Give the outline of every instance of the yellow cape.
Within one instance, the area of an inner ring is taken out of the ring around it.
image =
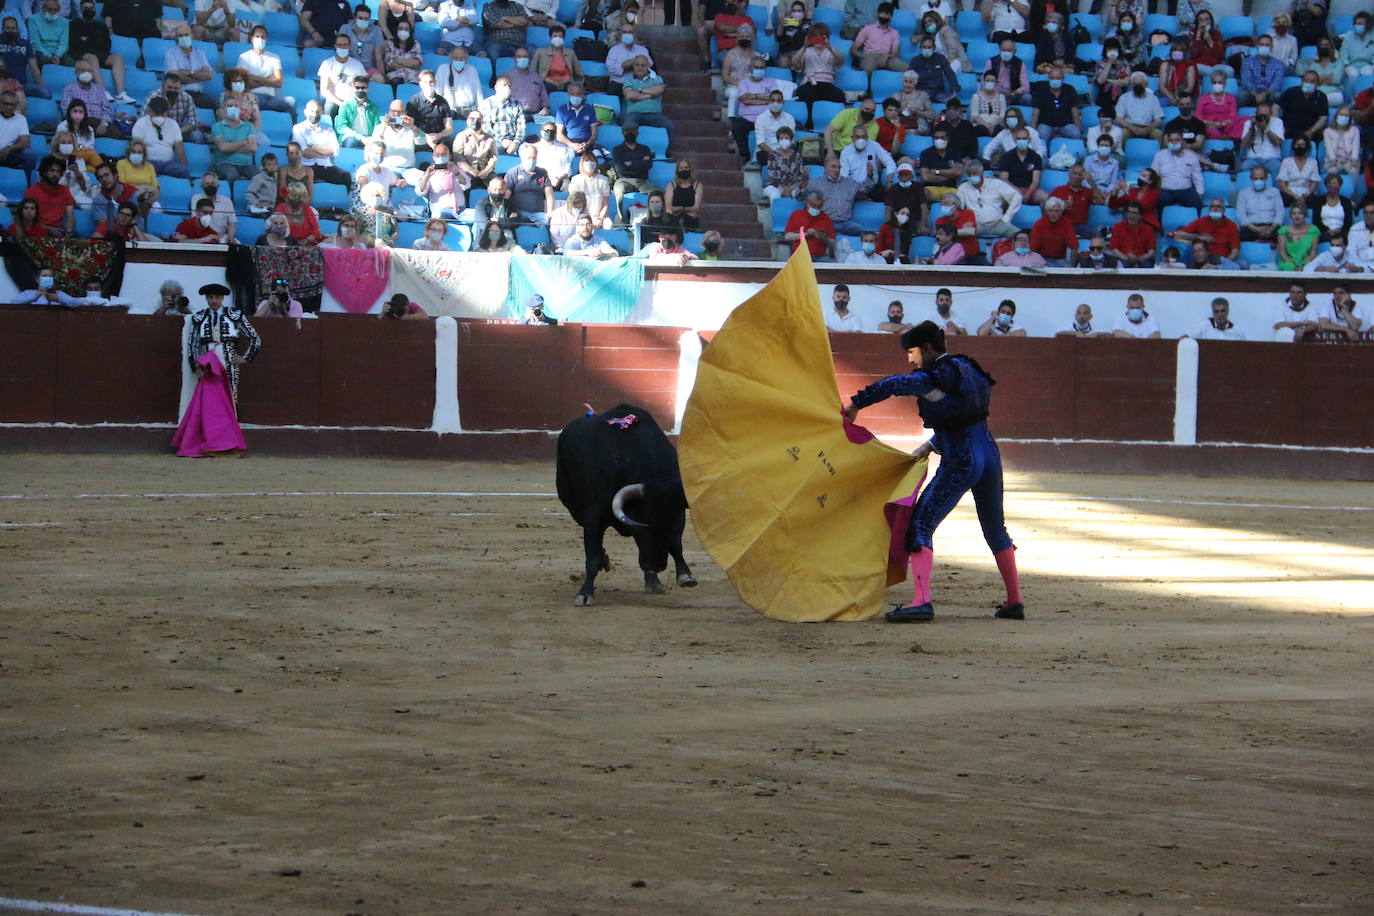
[[[888,557],[892,533],[884,517],[885,503],[911,496],[925,472],[925,462],[874,440],[859,427],[849,427],[857,444],[846,431],[819,291],[807,245],[801,245],[769,285],[735,310],[705,350],[683,420],[679,446],[682,477],[697,535],[746,603],[766,616],[789,621],[860,620],[879,612],[886,588],[905,579],[905,565]]]

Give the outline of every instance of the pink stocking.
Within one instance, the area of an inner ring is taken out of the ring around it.
[[[1015,557],[1015,547],[1007,547],[993,555],[1004,581],[1007,593],[1007,602],[1011,604],[1017,604],[1022,602],[1019,586],[1019,579]]]
[[[914,587],[913,605],[917,606],[931,602],[930,586],[933,563],[933,554],[931,548],[923,548],[919,551],[909,555],[909,559]]]

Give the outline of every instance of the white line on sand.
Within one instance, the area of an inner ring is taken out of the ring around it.
[[[24,912],[80,914],[80,916],[187,916],[187,914],[159,913],[128,909],[99,907],[53,902],[7,898],[0,898],[0,911],[10,910]]]

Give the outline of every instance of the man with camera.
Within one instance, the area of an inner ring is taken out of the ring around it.
[[[526,315],[522,323],[526,325],[557,325],[558,321],[545,313],[543,309],[544,299],[541,295],[535,294],[528,298],[525,305]]]
[[[266,299],[261,300],[257,305],[255,312],[255,317],[286,317],[299,318],[304,317],[303,305],[292,297],[288,282],[283,279],[273,280],[273,286]]]

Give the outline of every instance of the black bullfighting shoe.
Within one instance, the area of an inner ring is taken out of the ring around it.
[[[1019,602],[1014,603],[1008,602],[1004,602],[998,606],[994,616],[1001,619],[1024,620],[1024,604]]]
[[[885,614],[885,621],[893,623],[908,623],[931,622],[935,616],[932,602],[927,602],[923,604],[895,608]]]

